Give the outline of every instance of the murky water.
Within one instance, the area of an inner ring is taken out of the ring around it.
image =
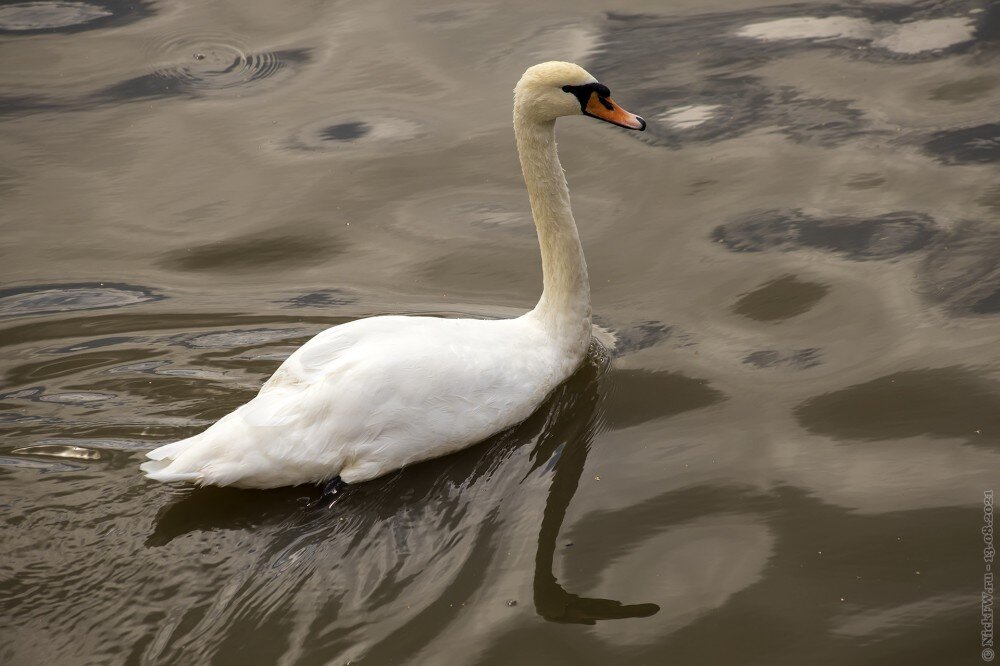
[[[976,0],[898,3],[620,2],[136,2],[91,0],[0,5],[0,220],[0,364],[0,552],[0,660],[4,663],[953,664],[979,661],[982,499],[1000,475],[1000,3]],[[590,266],[595,315],[619,339],[615,350],[601,349],[524,424],[473,448],[355,488],[330,510],[306,487],[264,492],[173,487],[147,482],[136,469],[145,450],[198,431],[248,398],[289,352],[325,326],[382,312],[510,316],[531,307],[540,290],[540,263],[510,128],[511,89],[525,66],[551,58],[576,60],[609,84],[619,102],[648,119],[649,131],[637,136],[581,117],[560,123],[560,145]]]

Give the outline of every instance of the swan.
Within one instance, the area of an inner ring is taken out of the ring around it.
[[[351,484],[373,479],[412,463],[449,454],[476,443],[527,418],[553,390],[577,369],[588,350],[592,329],[588,272],[555,142],[554,125],[559,116],[587,115],[631,130],[645,130],[646,121],[615,104],[607,87],[578,65],[566,62],[546,62],[528,68],[514,89],[514,135],[542,255],[543,291],[535,308],[518,318],[498,320],[454,319],[420,316],[378,316],[349,322],[322,331],[291,354],[262,387],[257,396],[195,436],[153,449],[140,467],[150,480],[263,489],[308,483]]]

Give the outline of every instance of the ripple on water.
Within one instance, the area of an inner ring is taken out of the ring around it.
[[[87,391],[74,391],[70,392],[63,392],[48,394],[44,394],[37,397],[37,401],[71,405],[90,406],[107,401],[116,397],[115,394]]]
[[[394,146],[427,136],[429,132],[427,125],[422,120],[387,115],[377,110],[355,112],[338,118],[331,118],[315,121],[298,129],[285,145],[286,149],[309,152],[343,150],[375,143],[392,142]]]
[[[741,252],[812,249],[832,252],[852,260],[883,260],[915,252],[928,246],[941,233],[931,216],[921,213],[903,211],[864,217],[841,216],[828,218],[818,218],[796,210],[770,210],[751,214],[716,228],[712,233],[712,239],[732,251]]]
[[[775,128],[793,140],[831,147],[870,132],[888,133],[891,128],[872,128],[877,121],[867,116],[851,100],[818,98],[788,86],[779,86],[752,71],[768,62],[818,51],[840,51],[852,59],[903,65],[948,57],[961,52],[992,49],[989,12],[974,12],[979,3],[972,0],[955,0],[949,3],[916,3],[912,5],[826,4],[821,12],[803,3],[683,16],[609,13],[595,60],[601,65],[599,75],[628,91],[628,106],[642,109],[652,121],[646,132],[633,138],[655,145],[676,146],[692,142],[711,142],[743,135],[753,130]]]
[[[461,238],[481,246],[485,229],[491,234],[502,233],[509,236],[511,241],[517,240],[537,246],[535,227],[527,201],[515,192],[482,187],[435,189],[407,199],[396,206],[391,216],[393,229],[399,234],[418,236],[422,241],[430,237],[451,241]]]
[[[516,230],[534,235],[535,227],[528,210],[519,202],[514,201],[502,202],[497,201],[485,202],[477,202],[469,201],[456,204],[450,207],[450,212],[458,218],[463,219],[476,226],[489,229]]]
[[[879,174],[874,172],[865,172],[857,174],[846,183],[847,187],[859,190],[874,189],[880,187],[886,183],[885,178]]]
[[[831,626],[831,633],[857,641],[874,639],[883,640],[889,636],[902,634],[909,629],[941,624],[968,607],[969,599],[968,595],[953,593],[944,593],[915,601],[896,605],[884,606],[860,612],[846,612]]]
[[[48,472],[77,471],[85,469],[84,465],[63,462],[43,461],[34,460],[30,458],[11,456],[0,456],[0,466],[27,469],[35,469],[43,473]]]
[[[152,44],[147,59],[159,64],[153,72],[122,81],[95,94],[98,99],[143,99],[174,96],[200,96],[226,93],[232,91],[242,92],[278,78],[308,61],[311,50],[302,48],[271,51],[253,51],[240,37],[226,33],[202,33],[173,36]]]
[[[136,373],[144,373],[155,374],[158,369],[169,365],[173,362],[169,360],[151,360],[132,363],[120,364],[103,371],[109,374]]]
[[[98,403],[105,402],[116,397],[116,394],[91,391],[71,391],[48,393],[45,386],[34,386],[0,394],[0,400],[8,400],[12,399],[61,404],[91,407]]]
[[[14,454],[51,457],[64,458],[80,460],[99,460],[101,457],[101,453],[95,450],[74,445],[62,444],[40,444],[16,448],[10,452]]]
[[[867,44],[873,48],[884,49],[900,55],[913,55],[945,49],[967,43],[973,40],[975,33],[975,21],[970,16],[957,16],[919,20],[903,23],[884,21],[875,21],[847,16],[809,16],[774,20],[744,26],[737,34],[741,36],[766,41],[797,40],[814,40],[818,41],[845,40]]]
[[[33,285],[0,290],[0,317],[24,316],[63,312],[123,307],[140,303],[160,300],[164,297],[148,288],[134,285],[110,283],[78,283],[74,284],[55,284]]]
[[[996,260],[1000,253],[1000,226],[974,221],[962,221],[935,243],[920,266],[920,277],[923,296],[933,303],[945,306],[953,315],[1000,315],[1000,263]]]
[[[171,340],[177,344],[190,348],[228,349],[261,345],[304,335],[305,330],[300,328],[281,329],[265,328],[243,329],[173,336]]]
[[[146,2],[121,0],[105,0],[98,2],[58,1],[10,3],[0,8],[0,33],[25,34],[41,32],[69,32],[104,27],[110,24],[120,24],[137,20],[151,14],[152,10]]]
[[[863,113],[848,101],[808,96],[788,86],[773,88],[760,78],[752,75],[736,76],[708,76],[683,85],[660,86],[652,87],[638,83],[634,93],[629,83],[631,105],[644,110],[654,118],[640,138],[646,143],[679,147],[689,143],[714,142],[741,136],[758,129],[773,128],[797,143],[836,146],[871,130],[867,126]]]
[[[81,449],[94,459],[99,458],[102,448],[114,451],[147,451],[150,447],[149,440],[104,438],[92,439],[60,438],[43,439],[37,446],[25,447],[32,449],[44,446],[57,448]]]
[[[704,124],[713,118],[722,105],[717,104],[696,104],[675,107],[661,114],[656,118],[678,129],[690,129]]]
[[[96,338],[88,340],[83,340],[67,345],[60,345],[39,349],[39,353],[60,355],[77,353],[100,348],[119,345],[133,342],[140,338],[133,336],[113,336],[104,338]]]
[[[661,343],[668,343],[672,347],[678,349],[696,346],[690,334],[673,325],[669,325],[655,320],[640,322],[624,326],[612,326],[598,316],[594,316],[595,323],[613,331],[614,340],[613,351],[615,355],[619,356],[640,351],[654,346]]]

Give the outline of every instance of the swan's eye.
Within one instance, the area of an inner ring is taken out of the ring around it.
[[[598,97],[601,104],[610,111],[613,108],[607,100],[610,96],[610,91],[608,87],[598,82],[595,82],[576,86],[568,85],[562,87],[563,91],[574,95],[580,103],[582,110],[585,110],[587,105],[595,92]]]

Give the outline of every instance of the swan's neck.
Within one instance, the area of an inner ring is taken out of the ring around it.
[[[565,353],[577,361],[586,353],[591,334],[591,310],[589,282],[586,264],[576,225],[572,214],[567,184],[558,158],[554,133],[554,122],[538,122],[526,119],[515,109],[514,129],[521,165],[541,249],[543,276],[543,292],[537,305],[530,314],[542,323]]]

